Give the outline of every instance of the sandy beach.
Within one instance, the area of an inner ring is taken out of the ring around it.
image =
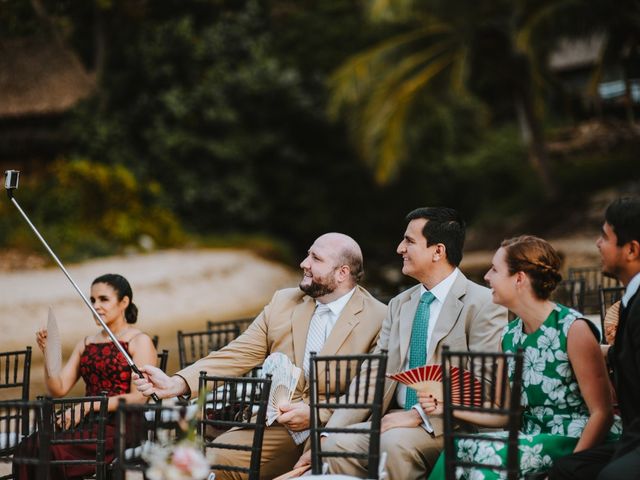
[[[278,288],[298,285],[298,272],[244,250],[221,249],[217,250],[173,250],[140,255],[110,257],[90,261],[76,265],[65,265],[74,280],[87,297],[91,281],[103,273],[118,273],[124,275],[131,283],[136,304],[140,310],[137,326],[151,335],[159,335],[159,349],[169,349],[169,371],[174,371],[177,364],[176,330],[189,331],[204,329],[207,320],[219,321],[257,314]],[[85,336],[95,332],[97,328],[86,305],[59,268],[55,266],[51,268],[0,272],[0,326],[2,330],[0,349],[4,351],[23,348],[28,345],[33,346],[32,386],[31,397],[44,393],[42,381],[42,354],[36,347],[34,331],[46,323],[48,308],[53,307],[63,340],[63,354],[68,355],[76,342]],[[73,392],[83,393],[80,384]]]

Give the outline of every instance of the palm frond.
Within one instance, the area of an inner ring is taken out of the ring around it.
[[[368,97],[366,108],[364,109],[363,120],[366,123],[375,116],[377,111],[393,93],[394,90],[402,83],[404,79],[414,74],[422,68],[427,68],[430,63],[436,60],[440,56],[452,51],[453,40],[449,38],[436,43],[428,48],[409,55],[397,64],[383,72],[382,77],[376,82],[376,86]]]
[[[427,86],[430,81],[452,64],[456,57],[449,55],[438,58],[403,82],[390,94],[375,116],[368,122],[363,122],[364,127],[361,136],[361,150],[365,159],[373,163],[376,179],[382,183],[386,182],[399,166],[405,155],[404,143],[400,137],[405,129],[405,123],[408,106],[412,104],[417,93]],[[376,155],[377,148],[380,148],[380,153]]]
[[[356,104],[371,90],[378,79],[380,72],[386,71],[389,67],[389,59],[395,57],[401,50],[410,49],[411,45],[428,37],[448,32],[451,28],[448,24],[434,20],[427,25],[409,32],[395,36],[347,59],[330,77],[329,82],[331,93],[327,110],[330,116],[334,118],[338,116],[344,106]]]
[[[558,14],[559,11],[579,3],[582,0],[555,0],[544,6],[540,7],[534,10],[522,23],[515,32],[515,45],[517,50],[525,53],[530,54],[534,44],[531,40],[532,36],[539,27],[542,22]]]
[[[411,20],[416,2],[415,0],[369,0],[365,8],[369,19],[373,22],[401,22]]]

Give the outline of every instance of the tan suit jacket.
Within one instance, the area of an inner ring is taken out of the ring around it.
[[[315,301],[297,288],[278,290],[270,302],[257,317],[245,332],[221,350],[212,352],[206,357],[177,373],[187,381],[193,395],[197,392],[199,373],[204,370],[208,375],[229,376],[241,376],[262,363],[268,355],[274,352],[280,352],[288,356],[296,366],[302,368],[308,330],[315,307]],[[358,286],[337,320],[319,355],[339,355],[369,353],[375,348],[381,326],[386,310],[386,306],[374,298],[362,287]],[[292,401],[304,400],[308,404],[309,390],[308,383],[302,374]]]
[[[441,360],[440,352],[443,345],[447,345],[453,350],[500,351],[499,344],[502,330],[507,322],[507,309],[493,303],[490,290],[469,280],[460,271],[444,302],[429,342],[427,354],[427,364],[439,364]],[[387,372],[392,373],[404,370],[410,342],[412,326],[420,298],[420,285],[416,285],[393,298],[390,302],[380,335],[376,351],[388,350]],[[327,424],[331,427],[346,426],[367,420],[357,413],[359,412],[342,410],[334,413]],[[393,405],[398,382],[386,379],[383,400],[383,414]],[[442,418],[430,418],[436,436],[442,433]]]

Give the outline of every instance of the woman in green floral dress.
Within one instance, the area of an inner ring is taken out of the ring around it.
[[[613,422],[611,395],[604,362],[598,343],[599,332],[576,311],[547,300],[561,278],[559,273],[560,259],[548,242],[533,236],[523,236],[504,241],[494,256],[491,268],[485,276],[491,287],[494,302],[505,306],[519,317],[505,327],[502,340],[502,351],[511,353],[522,347],[524,354],[522,403],[524,408],[519,443],[520,464],[521,474],[547,470],[556,458],[615,439],[620,435],[619,422]],[[507,444],[482,440],[462,440],[456,443],[458,457],[465,460],[495,465],[505,465]],[[457,469],[456,478],[483,479],[501,478],[497,472],[487,469]],[[443,408],[433,398],[422,395],[421,399],[424,410],[430,414],[440,414]],[[444,478],[444,455],[442,453],[432,472],[430,479]],[[483,417],[465,412],[460,415],[461,419],[483,426]],[[506,437],[506,432],[495,432],[496,437]],[[508,366],[512,378],[513,368],[512,361]]]

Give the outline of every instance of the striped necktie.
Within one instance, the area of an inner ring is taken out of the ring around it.
[[[306,343],[303,361],[303,367],[305,378],[309,379],[310,361],[310,353],[315,352],[317,353],[321,351],[326,340],[326,336],[328,316],[331,312],[330,308],[325,304],[318,303],[311,319]],[[306,441],[310,434],[309,430],[289,432],[295,444],[300,445]]]
[[[427,344],[427,335],[429,323],[430,311],[430,304],[435,300],[435,296],[431,292],[427,291],[422,294],[413,322],[410,342],[409,359],[409,369],[425,365],[426,364]],[[417,392],[411,388],[407,388],[405,402],[405,410],[410,410],[417,402]]]
[[[310,323],[306,344],[303,362],[303,368],[306,379],[308,378],[310,365],[309,366],[310,353],[313,352],[319,353],[322,349],[326,340],[327,318],[331,311],[329,307],[325,304],[318,303],[315,310]]]

